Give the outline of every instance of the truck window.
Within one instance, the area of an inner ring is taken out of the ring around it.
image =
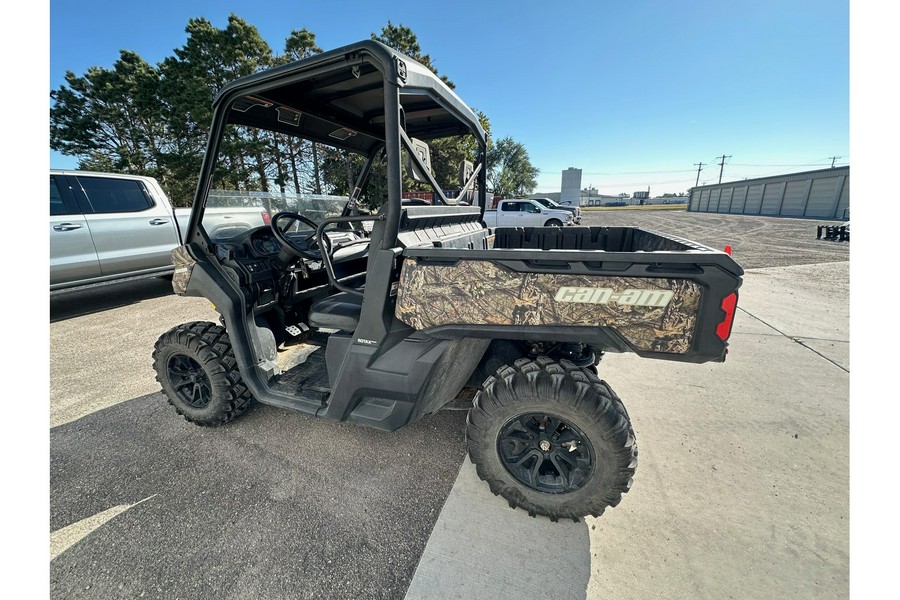
[[[50,179],[50,216],[57,215],[77,214],[78,211],[72,210],[65,203],[55,177],[51,176]]]
[[[118,213],[139,212],[152,207],[154,203],[147,194],[139,181],[113,178],[89,177],[77,177],[78,181],[82,188],[94,213]]]
[[[517,202],[506,202],[501,205],[501,210],[505,212],[517,212],[521,211],[521,203]]]

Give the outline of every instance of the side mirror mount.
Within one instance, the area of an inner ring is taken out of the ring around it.
[[[415,138],[410,138],[412,149],[421,162],[430,173],[432,172],[430,157],[430,149],[427,143]],[[428,182],[427,178],[409,152],[406,152],[404,165],[409,175],[416,181],[422,183]]]
[[[464,187],[468,182],[474,172],[474,167],[473,163],[467,160],[464,160],[460,163],[459,174],[460,187]]]

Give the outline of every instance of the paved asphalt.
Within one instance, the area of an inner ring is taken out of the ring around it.
[[[50,591],[53,598],[377,598],[432,597],[450,551],[456,571],[443,570],[443,578],[467,579],[469,597],[496,597],[489,584],[467,575],[490,573],[496,557],[479,555],[476,539],[497,551],[514,542],[517,548],[495,568],[539,564],[560,566],[547,581],[567,580],[574,591],[571,596],[559,586],[519,598],[629,596],[624,589],[658,592],[666,587],[628,585],[640,573],[607,571],[601,566],[625,560],[615,546],[598,546],[592,532],[607,527],[626,533],[665,529],[665,514],[680,510],[671,500],[664,506],[626,496],[621,507],[593,523],[551,525],[495,503],[482,482],[472,479],[465,456],[462,412],[444,412],[391,434],[258,405],[228,426],[212,429],[193,426],[174,414],[153,378],[149,355],[156,337],[175,324],[193,319],[212,320],[215,314],[203,300],[173,297],[166,280],[149,279],[51,295],[51,362],[50,501]],[[849,245],[815,240],[815,221],[695,213],[587,213],[585,224],[640,225],[686,237],[718,248],[730,242],[745,269],[848,261]],[[642,443],[651,467],[643,460],[636,483],[650,496],[667,468],[688,478],[689,456],[680,457],[672,420],[635,417],[668,454],[653,466],[653,445]],[[629,552],[652,562],[652,544],[690,556],[698,541],[682,530],[676,541],[654,540]],[[845,596],[844,557],[837,551],[822,582],[824,597]],[[666,389],[666,369],[658,377],[629,379],[623,389]],[[684,588],[706,598],[728,587],[691,581]],[[634,375],[649,365],[629,366],[629,355],[611,361]],[[693,498],[684,511],[724,500],[706,497]],[[840,459],[833,470],[839,491],[846,465]],[[450,547],[431,533],[457,531]],[[533,585],[540,587],[542,570],[531,570]],[[835,544],[830,536],[820,549],[827,556]],[[766,426],[739,410],[753,428]],[[845,415],[838,410],[835,423],[839,434]],[[720,456],[715,463],[726,467],[733,456]],[[752,378],[740,381],[763,387],[766,381]],[[804,419],[802,402],[791,423]],[[739,399],[749,401],[754,392],[744,390]],[[694,447],[707,462],[710,451]],[[636,415],[647,415],[639,399]],[[834,440],[839,456],[843,437]],[[682,377],[696,377],[700,366]],[[836,512],[844,504],[838,492]]]
[[[125,598],[142,596],[165,598],[395,598],[403,595],[464,456],[462,412],[445,412],[392,434],[341,424],[317,422],[312,417],[260,406],[232,424],[215,430],[198,428],[177,417],[159,393],[132,399],[51,430],[51,532],[115,506],[145,501],[113,519],[51,562],[51,593],[54,598]]]

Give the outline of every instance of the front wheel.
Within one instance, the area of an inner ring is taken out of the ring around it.
[[[477,396],[468,416],[466,434],[468,450],[480,478],[488,482],[492,492],[505,498],[513,508],[522,507],[531,515],[542,514],[555,521],[561,518],[577,519],[587,515],[600,516],[608,506],[616,506],[630,488],[637,464],[637,446],[628,415],[619,399],[607,384],[590,371],[565,360],[556,362],[546,356],[534,360],[522,359],[497,371]]]
[[[176,326],[161,336],[155,345],[153,357],[157,380],[169,402],[186,420],[201,426],[216,426],[224,424],[241,415],[252,404],[253,398],[243,381],[237,367],[228,335],[223,327],[207,322],[194,322]]]
[[[547,227],[552,226],[562,226],[563,224],[560,220],[556,219],[550,219],[543,225]]]

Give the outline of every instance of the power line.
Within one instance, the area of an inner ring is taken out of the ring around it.
[[[693,170],[665,170],[661,171],[649,171],[627,172],[589,172],[583,171],[581,175],[631,175],[654,174],[659,174],[682,173],[693,172]],[[543,168],[541,172],[547,172]],[[548,171],[552,173],[552,170]]]
[[[643,186],[648,185],[647,179],[642,181],[618,183],[605,183],[597,184],[607,188],[612,187],[639,186]],[[666,185],[682,183],[689,183],[689,180],[682,179],[680,180],[658,181],[651,181],[650,184],[655,186],[662,185]]]
[[[833,164],[835,159],[847,157],[835,156],[829,156],[805,163],[783,164],[770,164],[748,163],[727,163],[731,166],[758,167],[805,167],[826,166],[821,164],[822,163],[831,160]]]
[[[754,167],[793,167],[816,166],[821,166],[816,163],[790,164],[767,164],[745,163],[727,163],[731,166]]]
[[[589,176],[607,176],[630,175],[651,175],[658,174],[689,173],[695,173],[695,169],[679,169],[677,170],[641,171],[592,172],[582,171],[582,175]],[[726,163],[730,166],[751,167],[793,167],[820,166],[821,162],[845,157],[838,156],[834,157],[829,156],[813,162],[796,164],[770,164],[748,163]],[[545,168],[540,168],[541,174],[546,174],[555,172],[560,170],[553,168],[549,169]],[[692,163],[697,166],[708,166],[708,163]],[[716,156],[713,160],[718,161],[722,160],[723,156]],[[724,156],[725,160],[732,156]]]
[[[772,168],[795,167],[819,167],[828,168],[820,163],[827,160],[832,160],[835,167],[847,165],[835,162],[842,156],[831,156],[820,159],[818,163],[784,164],[732,163],[726,161],[732,157],[728,154],[715,157],[716,164],[720,165],[720,172],[718,184],[722,183],[724,176],[724,164],[736,167],[757,167]],[[701,162],[692,164],[699,168],[690,170],[684,169],[656,171],[602,172],[582,172],[583,175],[596,176],[643,175],[653,175],[683,173],[689,173],[696,174],[695,181],[695,187],[700,185],[700,176],[704,167],[709,165]],[[642,181],[614,182],[600,181],[596,187],[603,188],[638,186],[645,186],[649,184],[655,186],[665,186],[677,184],[689,186],[689,179],[658,181],[651,177]],[[761,174],[757,173],[739,175],[732,173],[729,177],[730,183],[742,180],[770,177],[782,174],[777,172],[771,173]],[[701,185],[715,185],[707,178]],[[541,173],[551,173],[555,169],[541,169]]]

